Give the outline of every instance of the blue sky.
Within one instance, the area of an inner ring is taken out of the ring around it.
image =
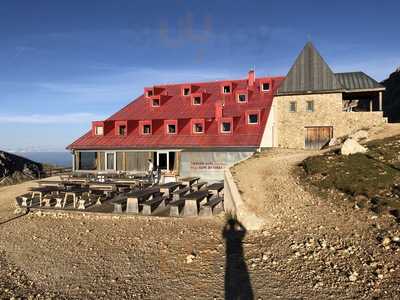
[[[143,87],[159,83],[214,80],[224,78],[244,78],[250,68],[255,67],[257,75],[285,75],[301,49],[308,40],[312,40],[335,72],[363,70],[380,81],[400,65],[399,17],[400,1],[221,1],[117,1],[2,0],[0,6],[0,67],[0,149],[14,150],[19,149],[60,150],[89,129],[91,120],[104,119],[142,93]]]

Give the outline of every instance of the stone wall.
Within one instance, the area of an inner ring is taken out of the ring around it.
[[[362,128],[368,128],[386,123],[383,117],[383,112],[342,112],[342,93],[331,93],[329,94],[317,94],[301,95],[277,96],[274,98],[275,118],[276,121],[274,146],[289,148],[305,148],[305,137],[306,131],[305,127],[314,126],[333,126],[333,137],[338,137],[347,135]],[[306,112],[307,101],[314,100],[314,112]],[[289,112],[290,101],[296,101],[297,107],[297,112]]]

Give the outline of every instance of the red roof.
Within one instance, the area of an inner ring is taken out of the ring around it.
[[[209,82],[166,85],[158,85],[144,90],[153,90],[153,96],[148,97],[144,93],[121,110],[104,121],[104,135],[96,136],[93,129],[68,146],[69,149],[134,149],[175,148],[259,147],[275,93],[284,78],[280,77],[264,77],[255,79],[255,85],[249,86],[247,79]],[[192,123],[194,119],[204,119],[205,133],[192,133]],[[202,101],[200,105],[193,105],[191,96],[184,96],[182,92],[183,87],[191,89],[191,95],[202,96]],[[232,120],[232,133],[220,133],[220,120]],[[167,134],[165,120],[177,120],[177,134]],[[259,112],[259,125],[247,124],[247,116],[248,112],[255,113]],[[119,124],[127,124],[127,135],[119,136],[115,127]],[[237,103],[237,93],[248,92],[247,103]],[[151,134],[144,135],[141,127],[144,123],[152,125]],[[270,82],[271,88],[269,92],[262,92],[260,86],[262,82]],[[223,85],[231,85],[231,94],[223,94]],[[160,97],[160,107],[152,107],[152,99]],[[99,122],[93,122],[94,126],[98,126]],[[219,114],[222,106],[222,118]]]

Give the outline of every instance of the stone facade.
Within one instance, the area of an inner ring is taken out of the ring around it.
[[[274,129],[274,146],[288,148],[305,148],[305,143],[306,127],[315,126],[329,126],[333,127],[333,137],[341,137],[352,133],[362,128],[370,128],[375,126],[381,125],[387,121],[383,116],[383,112],[379,111],[371,112],[342,112],[342,93],[326,93],[324,94],[290,95],[274,97],[273,107],[275,120]],[[314,105],[314,112],[307,112],[307,101],[313,101]],[[293,100],[296,104],[296,112],[290,112],[290,104]]]

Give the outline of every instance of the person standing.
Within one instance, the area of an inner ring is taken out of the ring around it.
[[[154,169],[154,165],[151,159],[148,159],[148,174],[150,177],[152,183],[154,180],[154,175],[153,173]]]

